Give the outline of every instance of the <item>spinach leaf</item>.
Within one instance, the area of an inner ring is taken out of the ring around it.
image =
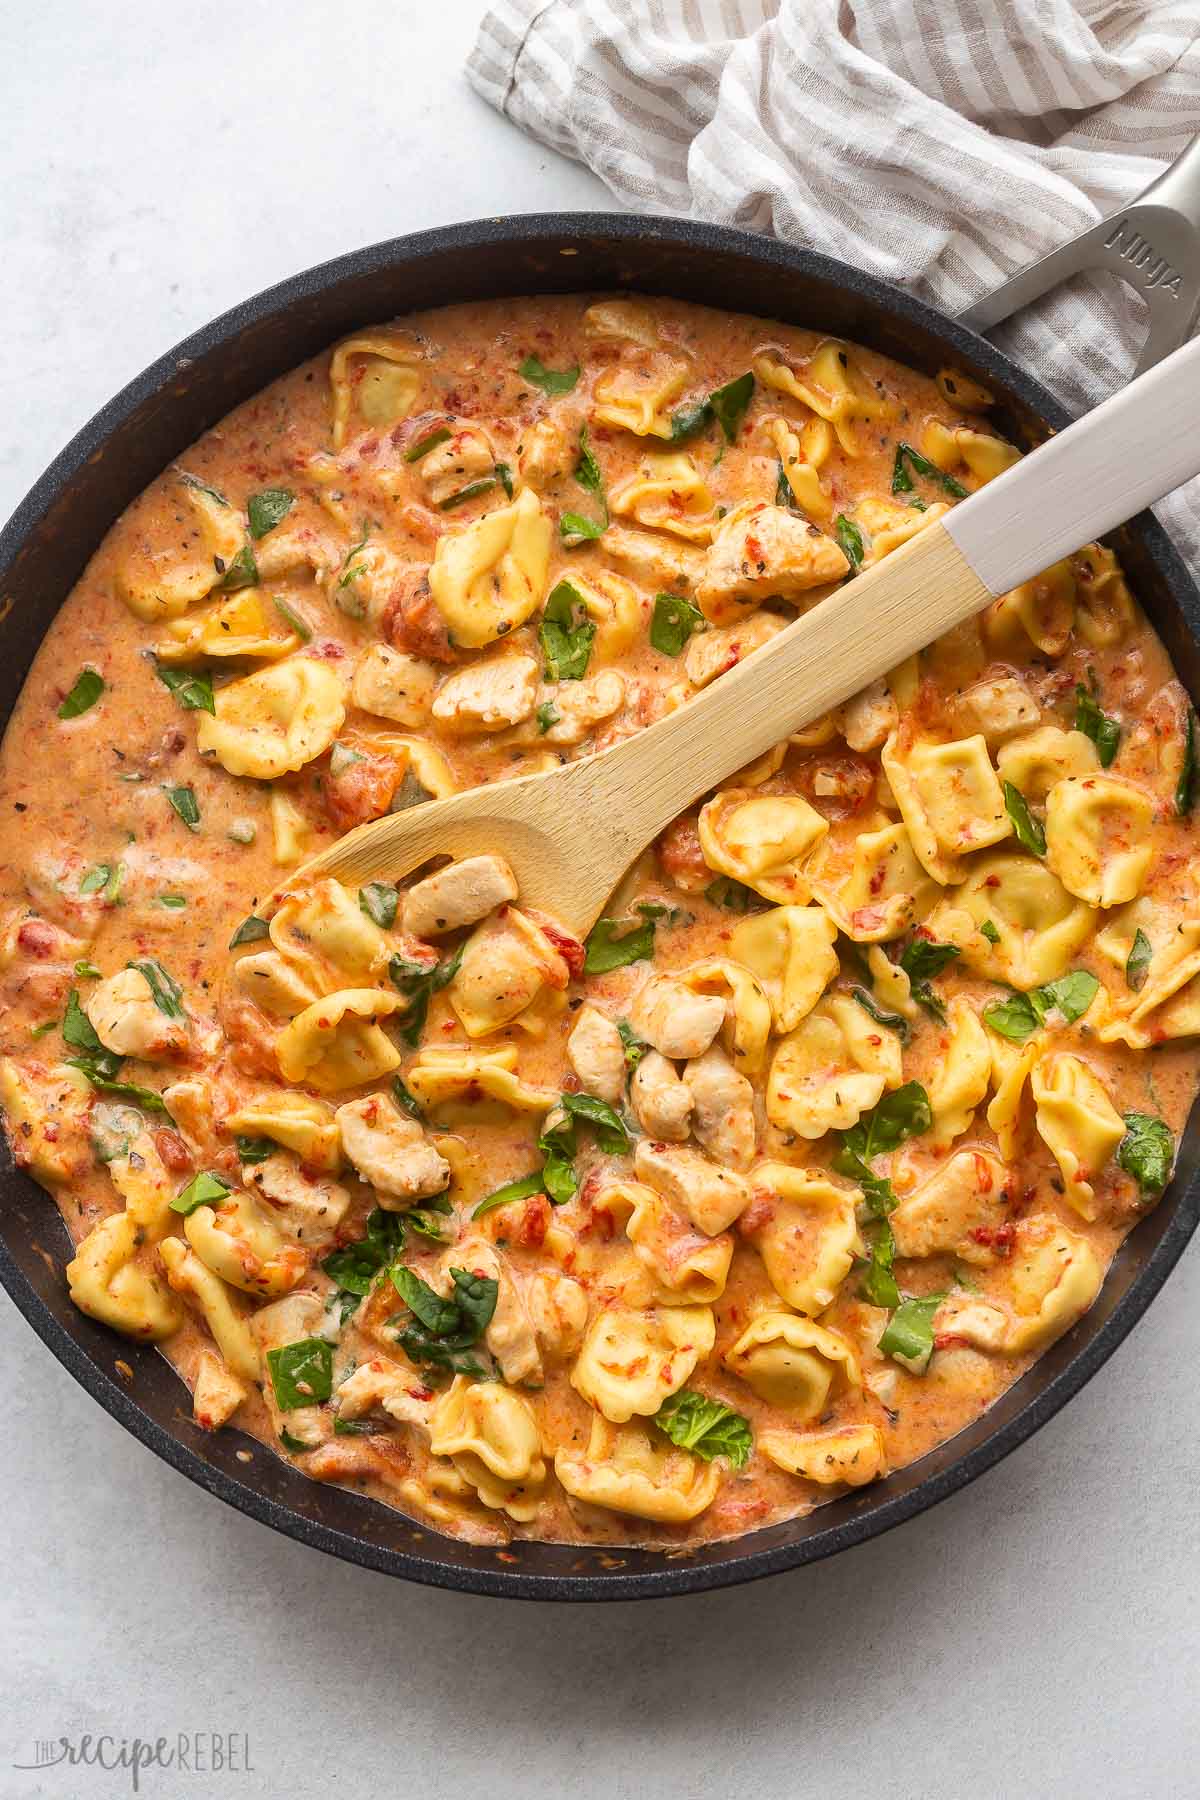
[[[982,1016],[987,1025],[999,1035],[1015,1042],[1023,1042],[1038,1029],[1040,1021],[1027,994],[1014,990],[1006,1000],[993,1002],[984,1007]]]
[[[157,1007],[167,1018],[180,1019],[187,1015],[182,1000],[183,990],[161,963],[155,959],[147,957],[130,961],[127,966],[141,974],[149,986]]]
[[[183,823],[193,832],[198,831],[201,817],[199,806],[194,789],[189,785],[174,786],[163,784],[163,790],[171,806]]]
[[[416,441],[406,452],[404,458],[406,464],[412,464],[420,460],[440,444],[449,440],[453,434],[449,426],[441,425]]]
[[[1163,1120],[1153,1115],[1131,1112],[1124,1115],[1126,1134],[1117,1149],[1117,1160],[1120,1166],[1135,1177],[1143,1198],[1158,1197],[1171,1177],[1175,1148],[1173,1135]]]
[[[486,1369],[469,1352],[481,1337],[493,1315],[498,1291],[498,1281],[459,1269],[450,1270],[455,1290],[454,1297],[445,1301],[410,1270],[401,1265],[391,1268],[391,1279],[414,1317],[396,1333],[398,1343],[413,1362],[486,1377]]]
[[[329,1399],[332,1391],[332,1345],[324,1339],[308,1337],[267,1352],[267,1362],[276,1402],[282,1412],[323,1403]]]
[[[1095,744],[1101,766],[1105,768],[1110,766],[1116,755],[1121,735],[1121,724],[1114,718],[1105,714],[1092,694],[1083,684],[1077,684],[1075,691],[1076,703],[1075,729],[1090,738]]]
[[[886,1214],[881,1218],[869,1222],[863,1231],[869,1250],[869,1258],[860,1283],[861,1294],[870,1304],[892,1310],[899,1308],[901,1296],[893,1272],[895,1253],[895,1239]],[[894,1206],[895,1198],[889,1182],[887,1186]]]
[[[389,964],[389,975],[396,988],[409,999],[410,1004],[399,1032],[401,1039],[412,1048],[416,1047],[427,1019],[432,997],[449,983],[457,972],[462,960],[464,946],[460,946],[448,959],[432,964],[410,961],[399,954],[393,956]]]
[[[1127,985],[1131,991],[1137,992],[1145,985],[1153,955],[1153,948],[1146,934],[1139,928],[1136,933],[1127,957],[1125,970]]]
[[[907,1043],[911,1030],[909,1022],[903,1015],[883,1010],[868,991],[860,987],[855,987],[852,991],[853,998],[877,1024],[894,1032],[900,1039],[902,1043]]]
[[[857,1165],[868,1165],[873,1157],[892,1151],[909,1138],[928,1131],[932,1123],[932,1113],[927,1093],[921,1082],[909,1081],[883,1098],[879,1104],[842,1135],[842,1146],[834,1160],[834,1166],[857,1179]]]
[[[586,1122],[593,1127],[599,1147],[608,1155],[621,1155],[631,1148],[629,1132],[623,1120],[613,1107],[604,1101],[585,1093],[562,1093],[561,1105],[573,1120]]]
[[[59,707],[57,716],[64,720],[79,716],[88,711],[98,700],[105,689],[106,684],[98,671],[88,666],[81,670],[72,688]]]
[[[442,1298],[406,1265],[398,1264],[390,1269],[391,1280],[396,1290],[422,1325],[436,1336],[446,1336],[460,1329],[460,1311],[456,1300]]]
[[[1040,857],[1044,857],[1046,850],[1046,841],[1044,827],[1032,814],[1025,798],[1014,784],[1005,780],[1003,786],[1005,805],[1016,836],[1023,848]]]
[[[167,667],[156,661],[155,670],[157,677],[185,710],[202,710],[215,715],[215,707],[211,675],[203,671]]]
[[[708,408],[720,427],[726,442],[731,445],[735,440],[755,390],[755,376],[748,371],[710,394],[707,402]]]
[[[650,1048],[648,1044],[638,1038],[627,1020],[622,1019],[617,1021],[617,1029],[623,1045],[625,1065],[629,1075],[633,1073]]]
[[[235,1134],[235,1144],[240,1164],[246,1166],[259,1164],[275,1154],[279,1147],[270,1137],[245,1134]]]
[[[456,1300],[464,1329],[473,1330],[476,1341],[483,1336],[494,1314],[498,1295],[498,1280],[453,1267],[450,1272],[454,1283]]]
[[[398,893],[394,884],[375,881],[367,884],[359,890],[359,905],[364,914],[383,930],[389,930],[394,924],[398,908]]]
[[[479,477],[438,502],[438,510],[449,511],[490,491],[500,484],[500,478],[497,472]]]
[[[931,979],[941,973],[960,953],[958,946],[940,943],[917,935],[907,945],[900,958],[900,967],[909,976],[911,997],[942,1024],[946,1022],[946,1006],[930,985]]]
[[[795,501],[787,475],[786,468],[781,458],[777,460],[777,478],[774,499],[774,503],[777,507],[795,509]]]
[[[737,913],[747,913],[765,908],[769,904],[754,890],[728,876],[718,876],[704,889],[704,897],[712,904]]]
[[[99,1058],[110,1058],[113,1064],[110,1074],[115,1074],[122,1059],[105,1048],[90,1020],[80,1004],[77,990],[73,987],[69,992],[62,1027],[62,1038],[69,1047],[79,1049]]]
[[[545,735],[556,723],[560,722],[561,716],[557,708],[552,701],[547,701],[537,706],[535,715],[540,735]]]
[[[269,922],[256,915],[250,914],[240,923],[230,940],[228,947],[232,949],[248,943],[262,940],[269,936]]]
[[[655,598],[649,634],[650,645],[660,653],[674,657],[679,655],[694,632],[708,628],[702,611],[685,597],[660,592]]]
[[[1192,809],[1195,801],[1198,765],[1196,739],[1196,714],[1189,704],[1186,721],[1183,759],[1175,793],[1175,805],[1178,816],[1186,816]]]
[[[392,1094],[396,1104],[418,1122],[424,1122],[424,1113],[420,1104],[400,1076],[394,1076],[392,1084]]]
[[[577,363],[567,370],[557,371],[546,367],[536,355],[530,355],[520,363],[518,372],[524,380],[537,387],[551,397],[564,395],[574,390],[580,375],[580,367]]]
[[[1100,987],[1098,979],[1087,971],[1074,970],[1055,981],[1025,993],[1013,991],[1005,1001],[994,1002],[983,1009],[983,1019],[997,1034],[1018,1042],[1024,1041],[1057,1010],[1066,1025],[1072,1023],[1089,1009]]]
[[[170,1201],[170,1209],[186,1217],[202,1205],[211,1205],[223,1201],[232,1190],[230,1183],[217,1173],[210,1171],[201,1171]]]
[[[639,906],[635,910],[642,912],[642,922],[638,924],[628,919],[600,918],[587,937],[584,968],[586,974],[604,973],[653,957],[657,915]]]
[[[125,865],[119,863],[114,866],[107,864],[100,864],[86,872],[80,881],[78,891],[81,896],[100,892],[106,902],[113,903],[117,900],[125,872]]]
[[[913,473],[933,482],[954,498],[962,499],[968,497],[968,490],[954,478],[940,470],[927,458],[905,441],[898,444],[894,461],[891,488],[892,494],[912,496],[908,502],[919,510],[925,510],[925,504],[916,496]]]
[[[380,1271],[393,1263],[404,1245],[405,1235],[404,1214],[386,1212],[376,1206],[368,1216],[363,1237],[334,1251],[322,1260],[321,1267],[340,1290],[361,1297],[370,1291]]]
[[[753,1452],[753,1435],[748,1419],[723,1402],[686,1388],[668,1397],[655,1416],[654,1422],[674,1444],[691,1452],[707,1462],[719,1456],[727,1458],[735,1469],[743,1468]]]
[[[836,539],[850,563],[851,572],[855,574],[861,569],[865,554],[864,543],[860,529],[845,515],[838,515],[835,524],[835,533]]]
[[[255,540],[260,539],[279,524],[295,504],[295,496],[292,491],[282,488],[268,488],[249,497],[247,509],[250,537]]]
[[[538,635],[545,662],[546,678],[553,681],[581,679],[586,673],[597,625],[588,618],[584,600],[568,580],[558,582],[547,599]]]
[[[599,521],[590,520],[585,516],[572,512],[564,513],[560,519],[560,536],[569,547],[584,541],[600,538],[610,522],[603,474],[589,444],[587,426],[580,429],[579,456],[574,473],[575,481],[596,499],[600,514]]]
[[[539,1170],[509,1182],[486,1197],[477,1205],[472,1214],[472,1219],[477,1219],[489,1212],[510,1202],[527,1198],[544,1191],[543,1173]]]
[[[313,636],[313,631],[306,619],[279,594],[272,594],[270,598],[275,609],[302,644],[310,642]]]
[[[247,541],[228,565],[218,586],[222,591],[235,591],[259,584],[259,572],[251,543]]]
[[[994,945],[999,944],[1000,940],[1000,933],[992,920],[983,920],[979,928],[982,936]]]
[[[396,813],[426,802],[434,798],[432,791],[425,786],[410,766],[406,771],[389,807],[389,812]]]
[[[879,1340],[878,1347],[882,1353],[902,1362],[913,1373],[924,1373],[934,1349],[933,1318],[945,1295],[940,1293],[928,1297],[907,1297],[894,1313]]]

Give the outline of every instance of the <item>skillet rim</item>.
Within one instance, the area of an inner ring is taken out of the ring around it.
[[[437,1545],[463,1553],[459,1543],[429,1531],[432,1554],[380,1543],[310,1518],[205,1459],[134,1400],[82,1341],[87,1321],[69,1331],[38,1293],[7,1246],[8,1213],[0,1227],[0,1280],[29,1324],[65,1368],[128,1432],[203,1489],[288,1537],[357,1565],[436,1587],[506,1598],[582,1601],[667,1597],[733,1586],[815,1562],[892,1529],[968,1485],[1027,1440],[1091,1379],[1147,1310],[1200,1222],[1200,1176],[1177,1177],[1151,1217],[1165,1220],[1148,1255],[1098,1326],[1089,1313],[1058,1345],[1060,1366],[1008,1418],[966,1451],[898,1494],[865,1505],[846,1496],[807,1516],[831,1521],[792,1541],[755,1550],[753,1533],[704,1547],[704,1562],[660,1560],[661,1567],[636,1571],[545,1573],[440,1560]],[[978,334],[903,289],[826,255],[737,228],[668,217],[599,212],[518,214],[465,221],[381,241],[303,270],[228,309],[152,362],[98,410],[49,464],[0,531],[0,588],[53,505],[63,499],[74,479],[143,405],[161,395],[192,361],[231,350],[242,332],[350,280],[461,250],[469,254],[516,243],[550,252],[573,239],[596,238],[634,248],[653,242],[751,259],[771,271],[828,284],[856,295],[881,314],[917,327],[988,372],[1051,430],[1070,423],[1071,414],[1028,373]],[[1200,630],[1200,594],[1158,520],[1146,512],[1129,525],[1170,596],[1178,619],[1194,642]],[[22,1182],[49,1200],[5,1155],[0,1191]],[[1013,1396],[1045,1362],[1044,1357],[1006,1392]],[[543,1546],[521,1543],[522,1553],[532,1560]],[[1077,1333],[1085,1340],[1067,1356]]]

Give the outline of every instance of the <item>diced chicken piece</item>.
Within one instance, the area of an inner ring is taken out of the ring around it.
[[[763,504],[730,519],[706,553],[703,572],[696,588],[696,598],[709,617],[716,617],[731,603],[758,602],[772,596],[793,599],[816,587],[840,580],[850,567],[844,553],[835,541],[802,518],[784,508]]]
[[[587,1295],[582,1286],[572,1278],[545,1271],[533,1275],[526,1292],[528,1311],[538,1337],[543,1356],[563,1360],[574,1353],[582,1337],[588,1314]]]
[[[850,750],[861,753],[879,749],[899,724],[898,708],[885,678],[880,678],[835,711],[835,720]]]
[[[1009,1216],[1012,1184],[1007,1167],[991,1154],[975,1151],[961,1151],[953,1155],[945,1166],[899,1203],[890,1218],[897,1254],[906,1258],[951,1254],[965,1261],[986,1264],[995,1260],[995,1253],[1011,1235]]]
[[[703,1056],[690,1062],[684,1071],[683,1083],[690,1092],[693,1103],[692,1130],[697,1140],[716,1161],[740,1171],[747,1170],[755,1157],[756,1131],[752,1085],[732,1064],[720,1047],[714,1043]]]
[[[634,1111],[642,1128],[651,1138],[683,1143],[689,1136],[693,1097],[689,1089],[680,1078],[673,1064],[654,1049],[643,1056],[636,1069],[631,1084],[631,1099]]]
[[[478,479],[492,475],[495,465],[495,454],[489,439],[482,429],[474,425],[465,425],[455,430],[450,438],[437,445],[420,459],[418,466],[430,498],[436,504],[440,504]]]
[[[422,1427],[427,1426],[434,1399],[414,1373],[381,1357],[359,1365],[338,1388],[334,1397],[334,1408],[338,1418],[347,1421],[359,1419],[373,1411],[380,1410],[397,1422]]]
[[[635,1149],[635,1168],[637,1175],[683,1210],[697,1229],[709,1237],[716,1237],[736,1220],[749,1203],[751,1189],[741,1175],[716,1165],[698,1151],[689,1148],[671,1147],[641,1139]]]
[[[331,1241],[349,1206],[350,1196],[346,1188],[327,1178],[309,1179],[295,1156],[280,1152],[243,1169],[243,1183],[270,1203],[272,1220],[299,1243],[308,1246],[323,1246]]]
[[[589,1004],[582,1008],[567,1041],[567,1054],[585,1092],[618,1106],[624,1098],[625,1071],[624,1047],[616,1025],[597,1008]]]
[[[364,711],[416,730],[429,719],[438,671],[432,663],[384,644],[372,645],[358,665],[352,682],[351,697],[354,705]]]
[[[614,525],[605,532],[604,545],[606,552],[629,568],[650,586],[677,591],[681,587],[694,587],[705,565],[703,554],[689,546],[670,542],[665,536]]]
[[[573,420],[573,429],[569,430],[566,421],[556,416],[548,416],[534,423],[525,434],[519,449],[519,468],[522,479],[537,490],[570,472],[578,459],[578,422]]]
[[[504,1260],[485,1238],[473,1238],[460,1243],[443,1260],[443,1273],[449,1286],[449,1272],[452,1267],[462,1268],[497,1282],[496,1306],[484,1335],[485,1346],[496,1360],[505,1383],[540,1385],[544,1376],[536,1334],[525,1306]]]
[[[520,723],[532,714],[537,700],[538,663],[532,657],[521,655],[504,655],[484,660],[447,677],[432,703],[432,718],[447,729],[463,733],[498,731]]]
[[[580,680],[556,683],[543,691],[541,698],[551,707],[554,720],[539,738],[548,745],[575,745],[582,741],[596,725],[619,711],[625,699],[625,680],[619,673],[608,670]]]
[[[363,1179],[375,1189],[383,1208],[394,1211],[445,1190],[450,1180],[450,1164],[427,1139],[419,1123],[403,1114],[389,1097],[375,1093],[341,1106],[335,1114],[345,1154]]]
[[[204,1350],[200,1356],[193,1391],[193,1413],[196,1421],[203,1429],[214,1430],[224,1425],[250,1393],[249,1385],[236,1375],[214,1351]]]
[[[448,865],[414,885],[403,898],[402,927],[405,932],[420,939],[428,939],[477,923],[493,911],[517,899],[518,887],[511,868],[501,856],[489,854],[466,858]]]
[[[127,968],[101,982],[88,999],[85,1010],[103,1045],[116,1054],[151,1061],[181,1053],[188,1048],[189,1034],[186,1018],[170,1018],[157,1004],[150,984],[140,970]]]
[[[1040,709],[1023,682],[1015,676],[1006,675],[976,682],[961,695],[959,706],[966,716],[966,724],[970,730],[982,732],[992,750],[1016,734],[1036,728],[1042,722]]]
[[[650,979],[636,995],[631,1009],[630,1022],[636,1034],[669,1059],[686,1059],[701,1056],[712,1042],[725,1020],[726,1002],[722,996],[696,993],[674,976],[661,976]]]
[[[731,625],[693,635],[689,642],[684,661],[685,672],[689,681],[698,689],[706,687],[712,680],[731,669],[785,628],[788,621],[776,614],[761,610]]]

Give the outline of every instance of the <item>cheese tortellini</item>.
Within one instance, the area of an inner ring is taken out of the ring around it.
[[[783,1163],[763,1163],[753,1172],[752,1225],[743,1222],[741,1234],[756,1246],[775,1292],[799,1313],[816,1316],[828,1309],[861,1247],[856,1219],[857,1190],[838,1187],[817,1171],[799,1169]]]
[[[551,536],[551,526],[533,489],[526,488],[508,505],[486,514],[466,527],[440,538],[428,578],[430,591],[454,643],[475,650],[506,635],[525,622],[546,598]]]
[[[841,1395],[861,1389],[862,1377],[858,1359],[848,1340],[812,1320],[780,1312],[763,1312],[751,1323],[725,1355],[726,1366],[743,1380],[760,1399],[785,1411],[800,1422],[821,1416]]]
[[[683,1386],[698,1362],[711,1352],[715,1339],[715,1322],[708,1306],[660,1306],[640,1312],[612,1306],[600,1312],[589,1328],[570,1376],[575,1389],[614,1424],[623,1424],[635,1415],[654,1415],[665,1399]]]
[[[702,809],[699,822],[700,843],[706,863],[715,872],[735,878],[767,899],[782,904],[806,902],[810,894],[805,872],[806,860],[829,828],[825,819],[800,796],[759,796],[750,791],[729,790],[719,794]]]
[[[769,1120],[780,1129],[812,1141],[832,1130],[846,1130],[879,1101],[886,1089],[902,1085],[901,1043],[893,1032],[879,1029],[864,1009],[848,996],[836,995],[820,1002],[795,1031],[780,1041],[771,1064],[766,1093],[766,1109]]]
[[[345,717],[345,692],[341,679],[332,667],[309,657],[296,656],[218,689],[214,698],[215,713],[200,712],[196,742],[201,753],[211,753],[230,774],[268,780],[299,769],[331,748]]]

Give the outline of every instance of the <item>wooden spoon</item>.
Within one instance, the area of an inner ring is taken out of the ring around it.
[[[632,860],[681,810],[720,782],[1003,594],[1123,522],[1200,470],[1200,342],[1197,338],[1037,450],[873,567],[863,571],[673,714],[601,753],[531,776],[493,783],[366,823],[311,859],[288,882],[289,888],[323,875],[353,886],[379,877],[398,881],[432,856],[499,852],[511,864],[524,902],[548,913],[583,938]]]

